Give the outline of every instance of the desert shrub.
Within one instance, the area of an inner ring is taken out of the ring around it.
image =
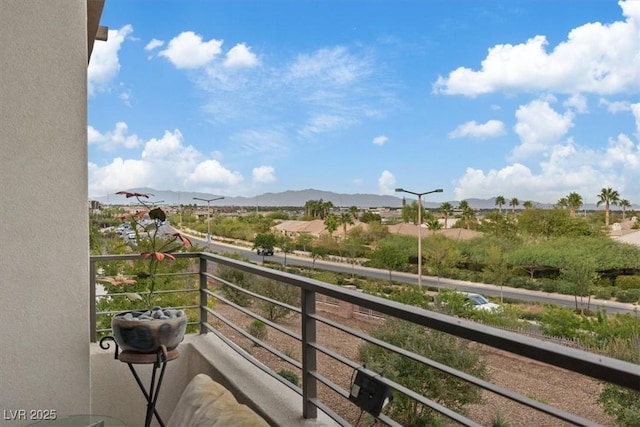
[[[255,278],[255,288],[261,295],[288,305],[299,306],[300,302],[300,292],[299,288],[276,281],[263,278]],[[287,308],[271,302],[260,300],[259,305],[262,314],[269,320],[276,322],[286,317],[291,314],[291,310]]]
[[[384,349],[374,344],[366,343],[359,347],[360,358],[366,364],[367,368],[381,373],[386,377],[403,385],[450,409],[464,414],[466,405],[482,402],[482,391],[477,387],[464,381],[393,352]],[[478,378],[489,379],[485,362],[479,358],[478,353],[469,347],[468,342],[440,332],[427,330],[418,325],[390,318],[385,324],[373,331],[372,336],[391,344],[463,371]],[[395,420],[404,425],[419,427],[438,425],[443,421],[442,417],[429,408],[419,404],[402,393],[395,393],[393,402],[384,409]]]
[[[278,375],[279,375],[293,384],[297,386],[299,385],[299,378],[297,374],[290,370],[285,369],[278,371]]]
[[[267,337],[268,334],[267,325],[263,322],[255,318],[247,327],[247,332],[254,337],[260,340],[264,341]]]
[[[226,281],[243,288],[249,288],[250,276],[245,272],[225,266],[218,266],[218,276]],[[220,289],[223,296],[233,302],[241,306],[246,307],[250,305],[253,299],[247,294],[239,290],[225,284],[221,284]]]
[[[595,288],[594,293],[595,297],[599,299],[608,300],[612,297],[614,292],[614,288],[610,286],[602,286],[604,287],[599,287]]]
[[[628,290],[620,290],[616,291],[616,300],[620,302],[627,303],[634,303],[640,301],[640,289],[630,289]]]
[[[574,338],[578,336],[581,323],[581,318],[571,308],[549,306],[542,316],[540,327],[543,332],[547,335],[568,338]]]
[[[615,284],[618,289],[626,290],[633,289],[640,289],[640,276],[623,275],[616,277]]]

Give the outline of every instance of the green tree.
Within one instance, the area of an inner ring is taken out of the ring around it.
[[[519,201],[516,197],[514,197],[510,199],[509,204],[512,209],[512,213],[515,214],[515,210],[518,205],[519,207],[520,202]]]
[[[578,296],[583,297],[588,295],[587,311],[589,311],[589,307],[592,289],[595,284],[599,280],[599,276],[596,270],[596,265],[594,261],[581,254],[577,254],[577,256],[568,256],[564,263],[564,268],[561,269],[561,278],[572,284],[575,301],[576,310],[578,310]]]
[[[618,191],[614,190],[610,187],[600,189],[601,193],[596,197],[598,197],[597,206],[604,204],[605,208],[605,226],[609,227],[610,206],[618,204],[620,199]]]
[[[310,234],[306,232],[300,232],[296,237],[296,245],[300,248],[306,253],[307,249],[313,241],[314,237]]]
[[[632,207],[631,203],[626,199],[621,199],[619,202],[619,206],[621,207],[622,211],[622,219],[625,220],[626,215],[626,211],[627,209]]]
[[[459,203],[459,208],[461,211],[461,219],[465,228],[470,230],[471,223],[475,221],[475,213],[466,200],[464,200]]]
[[[448,228],[448,219],[453,215],[454,211],[453,207],[450,202],[445,202],[440,205],[440,211],[443,215],[445,220],[444,229]]]
[[[337,229],[339,225],[339,219],[335,214],[331,213],[325,218],[324,223],[325,229],[327,230],[330,236],[333,236],[333,234]]]
[[[452,410],[465,414],[467,405],[481,402],[481,389],[465,381],[392,352],[370,343],[366,343],[359,348],[360,359],[370,369],[382,373],[388,378]],[[468,342],[440,332],[427,330],[421,326],[389,318],[382,326],[372,332],[372,336],[397,347],[403,348],[437,362],[442,363],[479,378],[488,379],[488,374],[485,362],[479,358],[478,352],[469,347]],[[441,425],[444,421],[441,415],[400,393],[395,393],[393,404],[386,407],[391,417],[403,425],[418,427]]]
[[[533,202],[529,200],[528,200],[523,203],[523,207],[526,209],[530,209],[533,208]]]
[[[488,248],[485,266],[483,270],[487,277],[489,282],[494,284],[500,286],[500,302],[503,303],[503,287],[511,272],[507,260],[506,254],[502,247],[494,244]]]
[[[284,265],[286,268],[287,262],[287,254],[292,253],[295,248],[294,242],[292,238],[286,235],[280,235],[277,239],[277,243],[280,248],[284,254]]]
[[[572,192],[567,196],[566,201],[567,206],[569,209],[571,217],[575,217],[577,211],[582,207],[583,203],[582,196],[575,192]]]
[[[440,235],[435,235],[426,239],[426,244],[423,244],[423,252],[427,266],[435,273],[438,278],[442,276],[454,267],[460,260],[460,252],[456,246],[454,241],[447,237]]]
[[[502,214],[502,206],[506,204],[506,200],[504,196],[500,195],[495,197],[495,205],[498,206],[500,214],[501,212]]]
[[[406,246],[401,246],[397,244],[398,239],[386,239],[381,241],[371,255],[370,265],[380,268],[386,268],[389,272],[389,281],[392,282],[392,271],[402,271],[407,262],[409,254]]]
[[[427,227],[431,232],[432,230],[432,234],[435,234],[436,231],[442,229],[442,225],[437,218],[430,218],[426,223]]]
[[[342,226],[343,230],[343,238],[345,238],[346,240],[347,234],[347,227],[348,225],[352,225],[354,224],[353,215],[352,213],[346,212],[342,212],[337,218],[338,224]]]
[[[405,204],[402,208],[401,213],[402,221],[405,223],[409,223],[418,224],[418,213],[419,209],[417,200],[409,204]],[[422,207],[422,211],[420,214],[421,218],[424,218],[424,207]]]

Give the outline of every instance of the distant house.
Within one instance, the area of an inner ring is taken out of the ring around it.
[[[323,220],[316,220],[307,221],[291,220],[284,221],[272,227],[273,233],[285,235],[289,237],[294,238],[303,233],[306,233],[315,237],[318,237],[322,234],[327,232]]]

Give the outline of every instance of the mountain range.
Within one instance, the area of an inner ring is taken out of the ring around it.
[[[127,190],[128,192],[154,195],[148,199],[153,203],[162,203],[170,205],[191,204],[206,205],[205,201],[193,199],[195,198],[210,200],[224,196],[223,200],[211,201],[211,206],[266,207],[304,207],[306,202],[310,200],[320,200],[332,202],[335,207],[347,207],[356,206],[360,208],[398,208],[402,206],[403,197],[388,195],[364,194],[344,194],[314,189],[292,190],[276,193],[267,193],[250,197],[231,197],[199,192],[157,190],[149,188],[136,188]],[[91,199],[107,205],[126,205],[135,200],[125,198],[125,196],[112,194]],[[473,209],[496,209],[495,198],[485,199],[470,198],[466,200]],[[431,202],[423,198],[422,202],[425,207],[431,209],[438,209],[443,202]],[[550,208],[553,204],[534,203],[535,207]],[[587,204],[582,209],[591,210],[599,209],[593,204]],[[455,207],[459,206],[459,201],[451,200],[451,205]],[[414,202],[415,198],[406,197],[408,203]],[[509,210],[510,206],[503,206],[502,210]],[[522,204],[516,209],[523,209]]]

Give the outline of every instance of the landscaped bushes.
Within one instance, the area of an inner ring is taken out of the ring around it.
[[[615,283],[616,287],[623,290],[634,289],[640,289],[640,276],[632,275],[621,275],[616,278]]]
[[[627,303],[633,303],[640,302],[640,289],[629,289],[627,290],[618,290],[616,293],[616,300],[620,302]]]

